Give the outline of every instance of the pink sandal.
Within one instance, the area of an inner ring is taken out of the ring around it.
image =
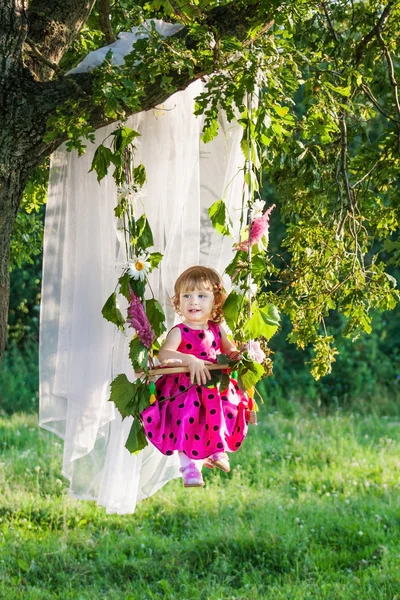
[[[226,453],[222,452],[217,452],[208,457],[204,461],[204,466],[208,468],[213,469],[215,466],[224,472],[230,472],[229,458]]]
[[[201,473],[193,462],[191,462],[185,467],[181,467],[180,471],[182,474],[184,487],[204,487],[205,484]]]

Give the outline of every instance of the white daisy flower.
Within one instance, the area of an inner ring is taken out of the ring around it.
[[[252,221],[261,217],[262,217],[265,205],[264,201],[260,199],[256,199],[253,203],[250,210],[250,220]]]
[[[125,199],[132,204],[138,201],[142,201],[147,195],[147,189],[139,187],[133,184],[132,185],[124,184],[117,187],[117,199],[119,203],[123,199]]]
[[[143,281],[145,280],[149,272],[151,265],[147,260],[146,262],[146,257],[142,255],[137,255],[139,256],[133,258],[133,260],[129,260],[126,265],[126,268],[129,274],[133,279]]]

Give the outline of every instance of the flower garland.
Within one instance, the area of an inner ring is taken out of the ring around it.
[[[137,204],[145,197],[144,185],[146,177],[143,165],[134,166],[134,158],[137,147],[137,133],[123,126],[113,133],[112,147],[115,155],[119,155],[114,173],[117,186],[117,205],[114,211],[124,235],[126,260],[114,291],[107,300],[102,311],[103,316],[124,331],[127,325],[136,332],[129,344],[129,356],[134,370],[142,373],[132,384],[124,374],[118,375],[111,384],[110,400],[114,402],[123,418],[132,415],[134,419],[126,444],[127,449],[131,452],[138,452],[147,445],[141,415],[144,409],[155,401],[155,386],[149,375],[166,330],[164,312],[156,298],[144,299],[148,276],[159,264],[162,259],[162,253],[150,250],[154,244],[151,228],[144,212],[140,217],[136,217]],[[243,199],[241,217],[242,225],[248,213],[247,225],[241,226],[240,239],[233,242],[234,257],[225,272],[230,279],[232,287],[223,307],[226,323],[232,333],[232,339],[242,350],[238,359],[233,361],[224,355],[218,355],[219,364],[230,364],[230,372],[235,372],[240,387],[248,393],[251,405],[257,406],[253,400],[255,385],[262,377],[271,373],[271,363],[267,342],[279,327],[279,315],[276,307],[268,302],[268,296],[261,290],[270,265],[267,257],[269,221],[274,206],[267,208],[265,202],[254,194],[258,192],[258,173],[250,156],[256,156],[257,149],[251,139],[250,131],[257,116],[249,109],[240,121],[244,128],[243,138],[247,143],[242,145],[246,160],[244,168],[247,194],[247,203]],[[232,223],[224,200],[219,200],[208,209],[211,222],[218,232],[232,237]],[[225,371],[213,372],[209,385],[220,385],[223,390],[228,384],[230,375]],[[128,301],[127,318],[123,317],[116,300],[119,293]]]

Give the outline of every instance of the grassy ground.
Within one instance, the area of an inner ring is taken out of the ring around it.
[[[88,599],[131,600],[165,599],[186,600],[337,600],[400,600],[399,474],[400,458],[400,423],[393,417],[336,414],[329,416],[297,410],[290,417],[263,407],[260,426],[251,429],[245,445],[232,459],[231,474],[206,472],[206,489],[183,490],[180,479],[171,482],[153,497],[140,503],[135,514],[130,516],[108,516],[93,503],[72,500],[66,493],[66,484],[60,476],[61,446],[57,438],[37,429],[36,418],[21,414],[0,421],[0,443],[3,447],[0,461],[0,599],[5,600]]]

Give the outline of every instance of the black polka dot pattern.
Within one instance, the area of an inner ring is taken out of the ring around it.
[[[234,452],[240,448],[247,432],[247,423],[245,419],[245,413],[248,408],[248,397],[238,387],[237,382],[232,377],[227,389],[221,389],[214,384],[199,385],[196,381],[194,386],[188,373],[172,373],[168,375],[163,375],[156,383],[156,393],[157,401],[142,412],[142,420],[148,440],[165,455],[169,456],[178,451],[193,459],[203,459],[218,451]],[[192,354],[200,358],[215,360],[220,348],[220,327],[210,322],[207,330],[194,330],[182,325],[178,326],[181,333],[181,341],[178,351]]]

